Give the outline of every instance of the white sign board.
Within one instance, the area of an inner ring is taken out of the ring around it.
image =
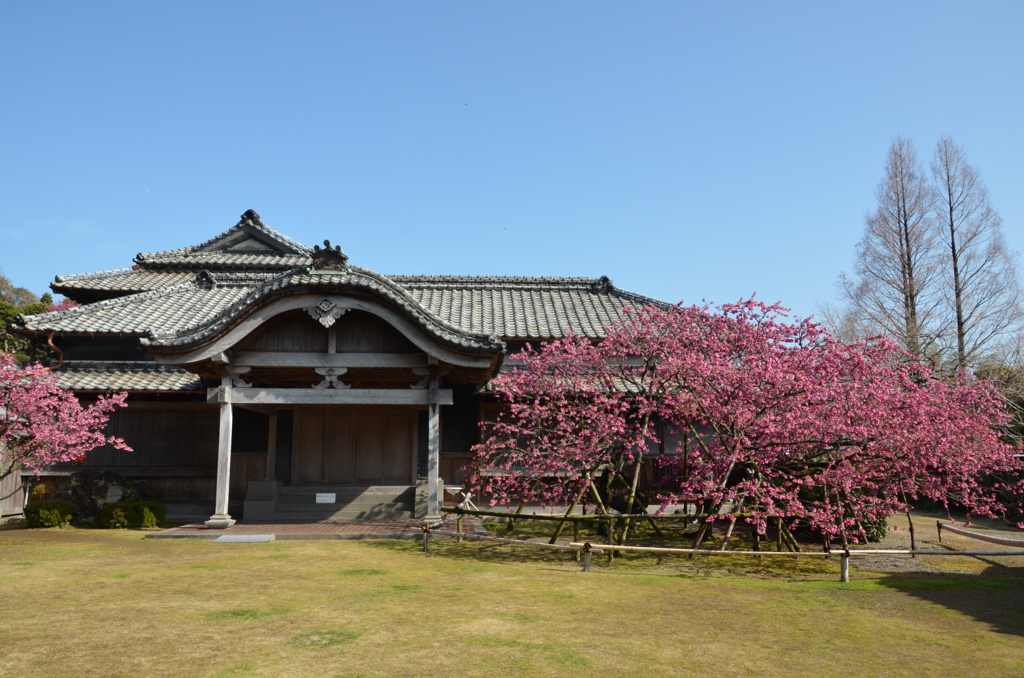
[[[316,503],[320,504],[323,503],[336,503],[336,493],[316,493]]]

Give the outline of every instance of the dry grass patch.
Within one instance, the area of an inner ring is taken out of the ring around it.
[[[220,544],[188,540],[145,540],[135,531],[0,530],[0,582],[6,614],[0,625],[0,674],[31,677],[148,676],[311,676],[559,676],[579,672],[632,676],[948,675],[1003,676],[1024,674],[1024,589],[1017,571],[987,564],[984,574],[887,574],[856,571],[851,584],[839,584],[836,561],[627,557],[610,564],[595,558],[593,574],[585,575],[570,554],[475,543],[434,542],[428,555],[414,542],[281,541],[262,544]]]

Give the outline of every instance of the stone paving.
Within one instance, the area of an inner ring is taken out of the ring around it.
[[[196,539],[207,539],[212,540],[224,535],[274,535],[277,540],[298,539],[412,539],[421,537],[422,520],[401,519],[397,520],[344,520],[294,523],[240,521],[231,527],[223,529],[210,528],[201,523],[189,524],[146,535],[148,539],[173,538]]]
[[[225,535],[274,535],[276,540],[321,539],[421,539],[423,521],[416,519],[393,519],[389,520],[337,520],[291,523],[273,522],[240,521],[231,527],[223,529],[210,528],[202,523],[187,524],[148,534],[146,539],[204,539],[213,540]],[[483,529],[478,519],[465,518],[463,531],[479,533]],[[451,521],[437,529],[455,530],[455,522]]]

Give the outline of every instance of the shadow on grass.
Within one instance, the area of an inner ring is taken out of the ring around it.
[[[995,564],[980,573],[968,575],[934,574],[890,575],[877,580],[878,585],[900,591],[908,595],[960,612],[988,625],[996,632],[1024,637],[1024,568],[1010,567]]]
[[[592,570],[617,575],[648,575],[708,578],[733,576],[767,578],[789,581],[838,577],[839,564],[837,559],[813,558],[698,555],[619,552],[610,564],[606,554],[594,554]],[[558,550],[526,544],[514,544],[467,539],[460,544],[453,538],[436,536],[430,540],[429,555],[452,560],[480,564],[529,564],[559,569],[583,569],[582,557],[578,562],[574,551]],[[657,546],[688,548],[692,546],[692,536],[676,532],[657,536],[640,532],[635,539],[629,539],[632,545]],[[487,524],[491,535],[547,544],[552,530],[537,528],[535,524],[525,528],[518,528],[510,534],[494,525]],[[367,542],[372,546],[394,552],[423,555],[423,541],[394,541]],[[581,533],[580,540],[600,544],[607,539],[601,535]],[[732,549],[743,550],[751,547],[737,539],[731,545]],[[720,541],[708,540],[703,548],[714,548],[720,545]]]

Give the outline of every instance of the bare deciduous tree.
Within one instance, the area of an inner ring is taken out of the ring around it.
[[[854,278],[841,275],[839,281],[845,305],[819,307],[828,325],[846,339],[854,335],[886,334],[900,342],[907,351],[936,366],[953,371],[978,367],[985,362],[1006,362],[1024,326],[1024,297],[1018,284],[1016,256],[1008,250],[1002,235],[1000,218],[991,205],[989,195],[976,168],[968,163],[965,152],[949,137],[942,137],[936,147],[929,180],[922,170],[912,143],[901,135],[894,138],[887,157],[885,175],[876,192],[878,209],[867,217],[865,234],[857,247]]]
[[[956,356],[952,366],[957,370],[976,365],[985,354],[997,348],[1011,330],[1019,328],[1022,321],[1021,298],[1014,258],[1008,250],[1001,229],[1001,219],[991,206],[988,192],[976,168],[969,165],[965,152],[950,138],[944,135],[937,144],[931,167],[936,194],[935,219],[944,247],[943,277],[946,288],[951,331],[947,341]]]
[[[840,280],[843,293],[862,326],[866,324],[896,339],[912,354],[924,358],[933,354],[936,348],[938,322],[937,313],[941,300],[939,284],[940,270],[936,254],[938,242],[929,217],[933,209],[934,193],[927,181],[912,142],[899,135],[891,143],[886,162],[885,175],[876,192],[879,208],[866,219],[867,231],[857,247],[855,266],[856,281],[843,275]]]

